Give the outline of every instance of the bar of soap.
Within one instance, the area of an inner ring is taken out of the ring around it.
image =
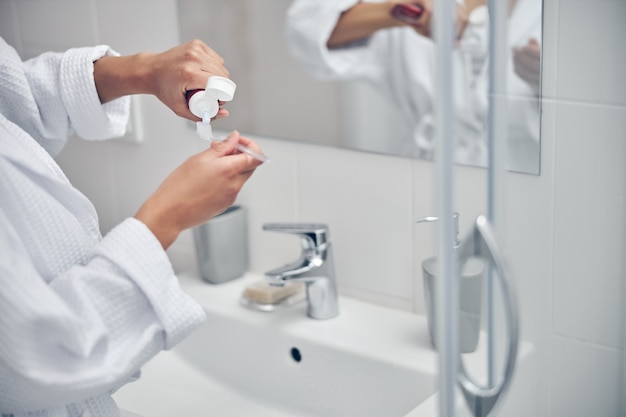
[[[250,301],[260,304],[276,304],[284,300],[288,297],[302,290],[304,284],[299,282],[289,282],[282,286],[276,286],[270,285],[266,280],[260,280],[249,285],[244,292],[244,297]]]

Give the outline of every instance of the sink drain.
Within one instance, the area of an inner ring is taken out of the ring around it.
[[[302,360],[302,356],[300,351],[298,348],[294,347],[290,349],[290,354],[292,358],[295,362],[299,362]]]

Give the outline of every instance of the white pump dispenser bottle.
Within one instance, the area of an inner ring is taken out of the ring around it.
[[[191,112],[196,116],[202,118],[202,121],[197,122],[197,132],[200,137],[207,140],[213,140],[211,124],[211,119],[219,112],[219,101],[231,101],[234,96],[236,85],[233,81],[227,78],[219,76],[210,76],[207,82],[205,90],[194,90],[188,97],[188,105]]]
[[[186,97],[189,109],[196,116],[203,119],[196,123],[197,133],[201,138],[210,141],[217,140],[213,135],[211,124],[211,119],[216,116],[219,110],[219,102],[231,101],[234,96],[236,85],[233,81],[227,78],[219,76],[212,76],[208,78],[205,90],[192,90],[187,92]],[[237,149],[257,159],[262,162],[268,162],[269,160],[265,155],[258,153],[238,142]]]

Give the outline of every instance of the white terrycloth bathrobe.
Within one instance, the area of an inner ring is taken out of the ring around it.
[[[104,105],[99,102],[93,78],[93,61],[112,52],[107,46],[75,49],[60,54],[47,54],[23,63],[13,48],[0,38],[0,415],[51,417],[109,417],[120,415],[110,393],[135,377],[141,366],[158,352],[176,344],[205,318],[201,307],[181,291],[168,258],[156,238],[144,224],[133,218],[125,220],[104,237],[100,235],[96,211],[88,199],[72,186],[53,159],[72,132],[86,139],[100,139],[123,134],[130,103],[126,97]]]
[[[410,27],[398,27],[378,31],[369,38],[343,47],[330,50],[325,45],[341,14],[356,4],[360,0],[336,0],[332,1],[294,0],[287,14],[286,36],[291,53],[312,76],[321,79],[360,79],[370,82],[395,103],[397,111],[401,113],[407,125],[414,127],[412,150],[406,146],[402,149],[407,155],[432,159],[435,146],[433,106],[435,73],[435,45],[432,40],[419,35]],[[480,25],[469,25],[453,55],[454,71],[454,104],[457,122],[455,126],[456,142],[455,160],[460,163],[485,166],[487,161],[486,130],[488,79],[487,74],[488,20]],[[538,150],[540,109],[538,99],[530,87],[513,73],[511,57],[507,61],[507,92],[509,96],[509,132],[514,149],[510,159],[510,169],[533,170],[538,167]],[[509,25],[508,41],[511,47],[525,45],[531,37],[541,41],[541,0],[517,0]],[[384,0],[363,0],[373,2]]]

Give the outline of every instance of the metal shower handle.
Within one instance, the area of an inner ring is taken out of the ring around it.
[[[469,407],[476,417],[485,417],[490,413],[500,397],[506,390],[511,383],[516,361],[519,338],[519,320],[516,296],[501,252],[496,240],[492,227],[485,216],[481,215],[477,217],[474,228],[468,237],[462,242],[458,252],[461,260],[474,256],[481,257],[487,261],[491,261],[495,265],[503,294],[508,334],[508,344],[504,370],[502,376],[495,385],[484,387],[476,383],[467,373],[461,360],[457,377],[457,381],[465,397]]]
[[[454,212],[452,216],[454,221],[455,233],[455,247],[456,247],[460,244],[458,234],[459,236],[459,214],[458,212]],[[420,223],[435,222],[439,220],[439,217],[435,216],[429,216],[425,217],[416,219],[416,223]]]

